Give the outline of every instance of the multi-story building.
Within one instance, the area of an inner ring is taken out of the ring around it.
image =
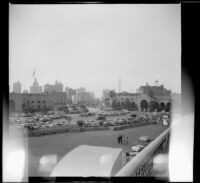
[[[64,106],[66,105],[68,101],[67,100],[66,95],[63,91],[63,93],[39,93],[35,94],[31,93],[24,93],[20,94],[16,93],[10,93],[9,100],[10,110],[13,111],[21,112],[26,110],[29,109],[38,110],[49,109],[53,109],[58,106]]]
[[[13,92],[16,93],[21,93],[21,84],[18,80],[18,82],[13,83]]]
[[[74,104],[78,104],[93,105],[95,102],[95,97],[93,92],[83,92],[79,93],[73,96],[73,102]]]
[[[76,93],[76,94],[85,93],[86,92],[85,88],[81,87],[79,88],[77,88]]]
[[[23,93],[28,93],[28,90],[23,90]]]
[[[44,92],[47,93],[64,92],[63,91],[63,84],[60,82],[56,81],[54,85],[52,85],[48,84],[44,85]]]
[[[72,103],[72,97],[76,95],[76,90],[68,87],[65,87],[65,91],[68,98],[71,103]]]
[[[38,93],[42,93],[42,86],[39,86],[39,84],[36,79],[35,77],[32,87],[31,85],[30,88],[30,93],[34,93],[32,94]]]

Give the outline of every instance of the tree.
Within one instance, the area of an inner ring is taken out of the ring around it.
[[[159,109],[159,105],[158,102],[154,101],[150,101],[149,106],[150,113],[151,112],[155,111],[156,108],[158,110]]]
[[[111,104],[111,107],[114,109],[116,109],[116,105],[117,107],[116,103],[117,105],[116,100],[113,100]]]
[[[109,92],[109,96],[112,100],[116,99],[116,92],[112,90]]]
[[[116,109],[116,97],[117,95],[115,91],[111,90],[109,93],[109,96],[111,100],[111,107],[115,109]]]
[[[79,127],[83,127],[84,123],[84,121],[82,120],[80,120],[76,122]]]
[[[121,102],[121,109],[124,109],[125,107],[125,103],[123,102]]]
[[[160,106],[159,109],[160,107],[160,111],[166,110],[165,109],[165,105],[162,101],[159,106]]]
[[[146,100],[142,100],[140,104],[141,104],[141,108],[143,112],[144,110],[144,108],[146,112],[148,108],[148,102]]]
[[[168,112],[171,110],[171,104],[169,103],[168,102],[165,108],[165,111]]]
[[[131,110],[136,111],[137,110],[137,106],[135,102],[131,102],[130,106]]]
[[[119,109],[121,108],[121,106],[120,102],[117,102],[116,104],[116,108]]]
[[[130,109],[131,105],[129,99],[126,99],[125,102],[125,109],[131,110]]]

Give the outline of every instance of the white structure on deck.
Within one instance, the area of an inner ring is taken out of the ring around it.
[[[85,177],[94,176],[102,176],[106,177],[113,176],[122,168],[122,149],[118,148],[104,147],[98,146],[80,145],[65,155],[58,163],[53,170],[50,176],[56,177],[63,176],[81,176]]]

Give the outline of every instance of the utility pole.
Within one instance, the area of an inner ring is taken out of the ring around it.
[[[119,77],[118,84],[118,93],[122,92],[121,91],[121,77]]]

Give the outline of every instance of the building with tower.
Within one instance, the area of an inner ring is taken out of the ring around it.
[[[39,86],[39,84],[36,78],[35,78],[32,86],[30,86],[30,93],[36,94],[37,93],[42,93],[42,86]]]

